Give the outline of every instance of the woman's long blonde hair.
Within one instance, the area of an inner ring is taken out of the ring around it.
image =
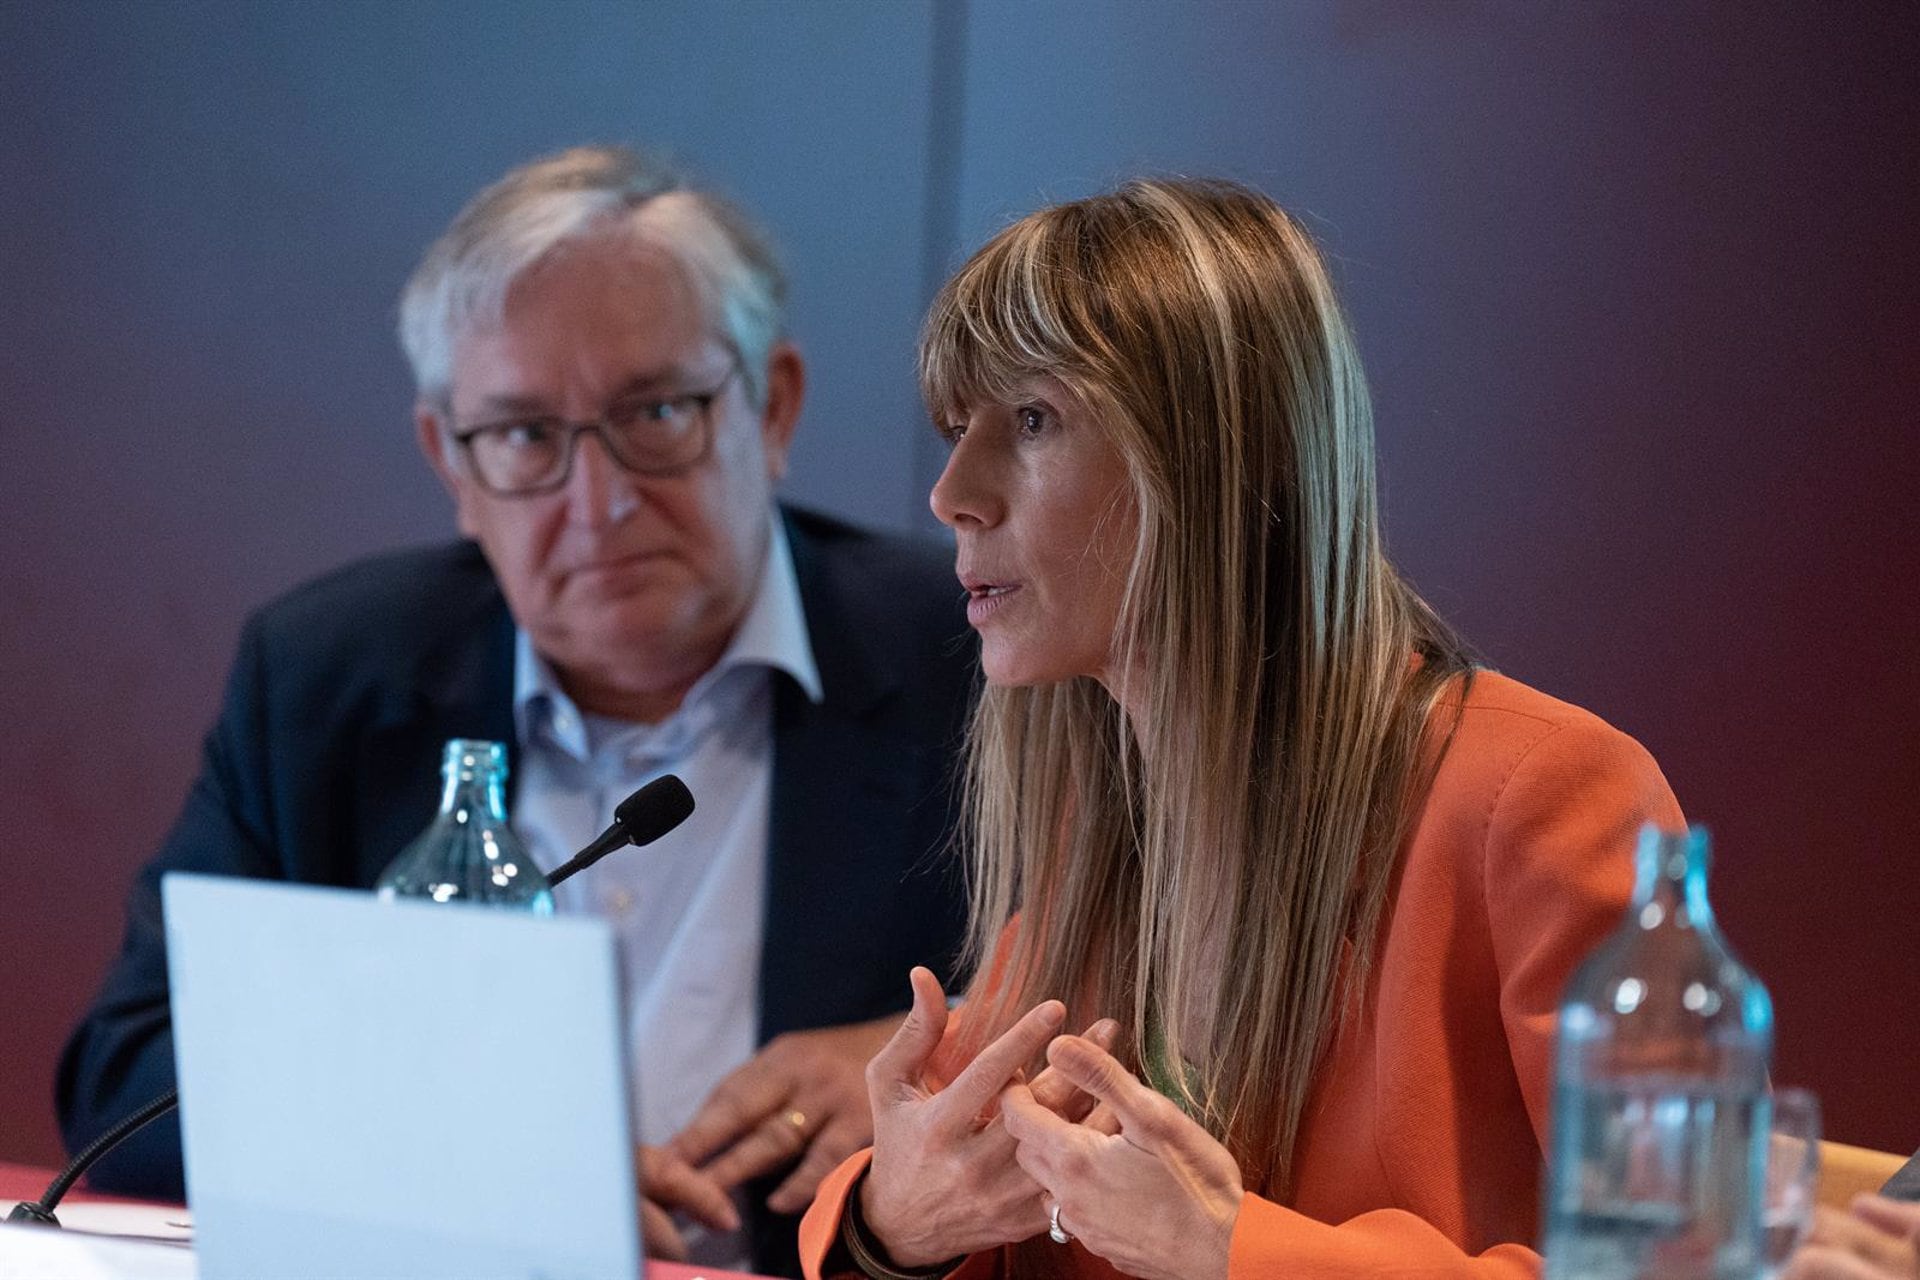
[[[1141,732],[1094,679],[986,691],[971,728],[968,762],[973,1037],[993,1035],[1041,998],[1065,998],[1075,1027],[1104,1014],[1131,1028],[1126,1058],[1147,1069],[1236,1155],[1249,1186],[1285,1196],[1309,1086],[1341,1016],[1362,990],[1401,840],[1438,755],[1424,747],[1428,717],[1444,684],[1471,666],[1461,642],[1392,569],[1379,537],[1370,401],[1357,355],[1322,262],[1304,231],[1269,198],[1228,182],[1146,180],[1033,214],[999,234],[946,285],[931,308],[920,353],[923,394],[938,420],[1014,396],[1017,382],[1052,376],[1084,403],[1127,462],[1140,519],[1115,652]]]

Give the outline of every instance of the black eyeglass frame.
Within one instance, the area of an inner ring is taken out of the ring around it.
[[[608,411],[593,420],[572,420],[552,415],[533,415],[490,422],[451,432],[451,439],[461,450],[468,473],[485,492],[497,497],[511,498],[544,496],[562,489],[570,479],[580,435],[590,432],[596,436],[610,459],[630,474],[667,479],[702,464],[712,451],[714,435],[712,407],[742,370],[737,360],[708,391],[660,397],[646,403],[652,407],[688,405],[697,416],[697,428],[701,435],[698,451],[685,461],[665,467],[643,467],[628,461],[617,442]],[[474,440],[487,432],[538,424],[564,433],[562,459],[557,474],[550,480],[525,488],[500,488],[488,480],[474,454]]]

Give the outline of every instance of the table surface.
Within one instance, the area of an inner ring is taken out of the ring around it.
[[[17,1201],[38,1198],[57,1171],[28,1165],[0,1161],[0,1222]],[[645,1264],[645,1280],[758,1280],[741,1273],[715,1270],[648,1259]],[[148,1209],[174,1207],[89,1191],[83,1187],[72,1190],[56,1209],[56,1216],[62,1214],[68,1206],[91,1205],[118,1205]]]

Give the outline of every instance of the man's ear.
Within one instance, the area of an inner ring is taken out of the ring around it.
[[[763,440],[770,480],[777,483],[786,474],[790,447],[804,400],[806,377],[805,363],[797,347],[791,341],[783,340],[774,345],[768,356],[765,403],[762,424]]]
[[[438,479],[454,501],[459,530],[465,537],[475,536],[469,517],[469,488],[455,468],[452,452],[454,447],[441,411],[428,401],[416,401],[414,412],[417,444]]]

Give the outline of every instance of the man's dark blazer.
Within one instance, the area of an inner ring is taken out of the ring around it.
[[[56,1105],[71,1149],[175,1084],[159,884],[162,872],[184,870],[365,888],[436,813],[442,743],[457,736],[516,743],[512,707],[514,624],[485,559],[471,542],[360,562],[289,593],[249,620],[202,766],[174,829],[132,888],[123,950],[62,1056]],[[907,1007],[909,967],[921,962],[949,975],[965,910],[958,873],[944,855],[956,810],[953,765],[977,666],[950,557],[935,544],[868,533],[814,514],[783,512],[824,697],[816,706],[788,675],[775,675],[772,786],[759,1023],[761,1043],[783,1032],[871,1019]],[[169,1117],[96,1167],[94,1185],[140,1195],[178,1198],[183,1189],[178,1125]],[[797,1273],[791,1219],[760,1213],[751,1223],[757,1267]]]
[[[1881,1190],[1880,1194],[1893,1199],[1908,1201],[1920,1201],[1920,1153],[1916,1155],[1901,1167]]]

